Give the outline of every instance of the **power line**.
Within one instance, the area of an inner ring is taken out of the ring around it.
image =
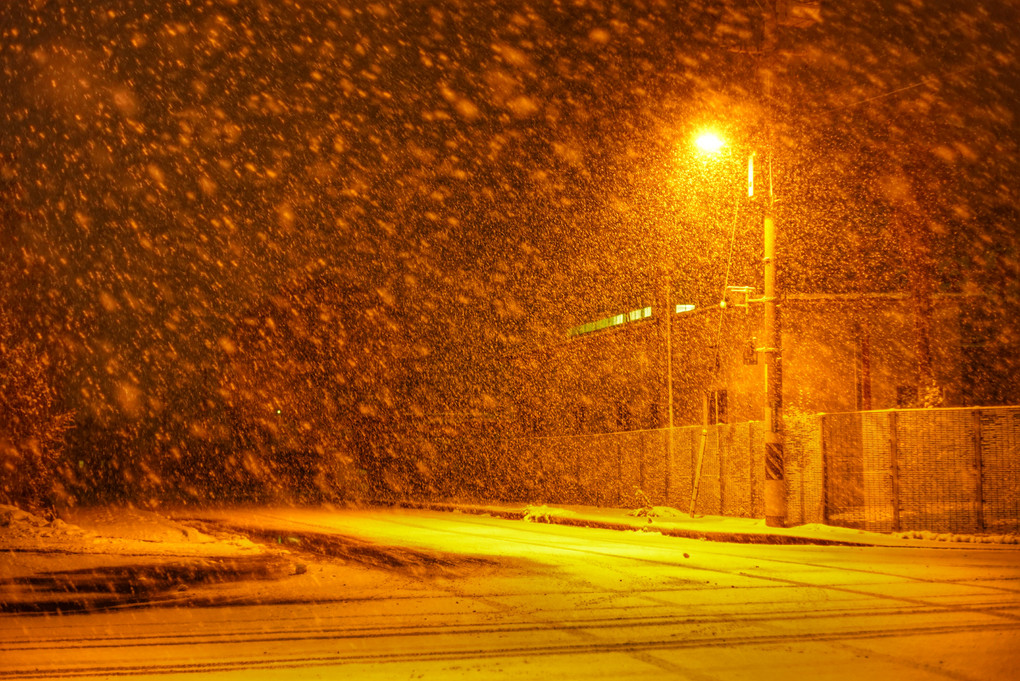
[[[936,76],[931,76],[905,86],[848,104],[820,110],[821,113],[829,113],[849,109],[874,101],[885,98],[925,85],[940,83],[940,78]],[[985,65],[984,61],[964,66],[942,74],[942,77],[957,75],[964,72]]]

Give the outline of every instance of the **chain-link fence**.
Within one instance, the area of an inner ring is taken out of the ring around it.
[[[1020,407],[904,410],[802,416],[786,420],[785,466],[789,522],[796,524],[818,522],[877,531],[924,530],[943,532],[1010,532],[1020,530]],[[496,477],[474,487],[490,491],[489,498],[529,502],[628,507],[650,504],[671,506],[696,513],[749,517],[763,517],[763,442],[761,422],[575,436],[528,438],[501,441],[488,458],[491,463],[478,468]]]
[[[763,476],[761,423],[751,422],[711,426],[637,431],[577,436],[523,438],[505,442],[503,459],[519,461],[530,482],[526,486],[529,500],[536,503],[564,503],[635,508],[646,504],[667,505],[688,510],[694,500],[696,513],[755,517],[763,511],[762,496]],[[692,498],[697,486],[697,499]]]
[[[820,418],[825,474],[825,519],[831,524],[879,531],[924,530],[944,532],[1008,532],[1020,530],[1020,407],[883,411],[825,415]]]

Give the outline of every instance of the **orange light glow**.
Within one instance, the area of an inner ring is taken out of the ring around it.
[[[703,152],[711,154],[718,153],[725,145],[723,139],[713,132],[704,132],[695,139],[696,146]]]

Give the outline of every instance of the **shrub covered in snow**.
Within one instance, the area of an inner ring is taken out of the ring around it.
[[[7,321],[0,316],[0,500],[33,508],[51,506],[59,486],[57,470],[66,432],[71,424],[71,414],[60,411],[56,405],[54,391],[48,380],[46,359],[30,342],[14,340]]]

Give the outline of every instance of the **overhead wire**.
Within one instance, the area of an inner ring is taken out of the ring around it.
[[[727,289],[732,266],[733,253],[735,248],[736,230],[741,202],[736,199],[731,224],[726,266],[724,274],[722,294],[720,301],[725,302]],[[713,364],[712,383],[716,383],[721,369],[721,339],[724,317],[721,303],[715,342],[715,355]]]
[[[958,68],[943,72],[937,76],[931,76],[901,87],[853,102],[846,104],[818,110],[819,113],[830,113],[854,108],[877,100],[882,99],[925,85],[939,85],[947,76],[954,76],[986,65],[987,60],[980,60],[973,63],[962,66]]]

